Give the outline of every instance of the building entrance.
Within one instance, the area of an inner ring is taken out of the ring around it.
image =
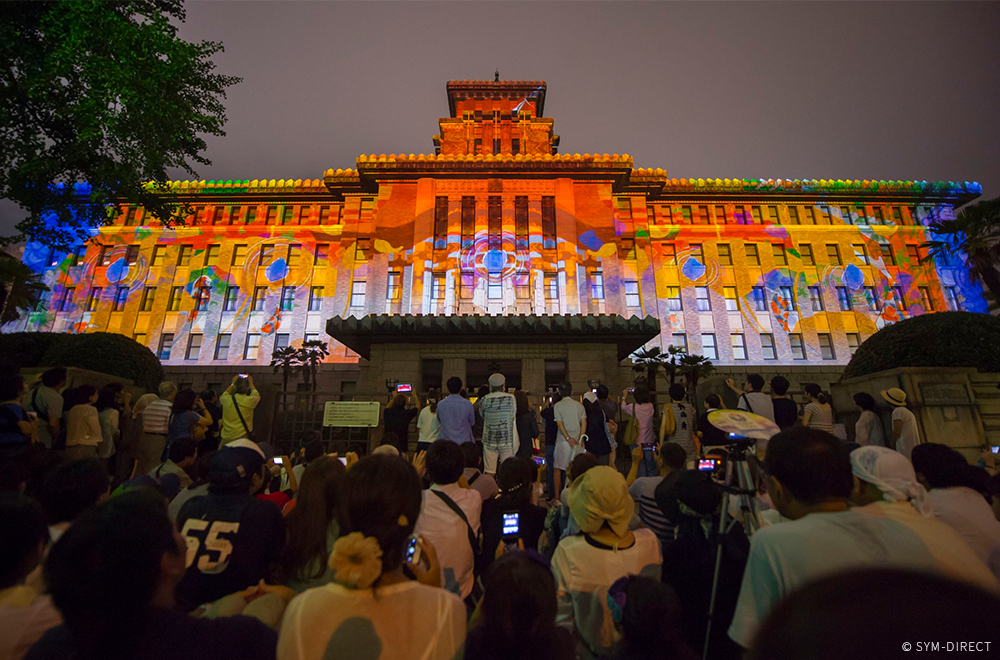
[[[522,385],[521,378],[521,360],[502,360],[468,359],[466,363],[466,378],[468,390],[471,396],[480,386],[488,386],[488,379],[494,373],[501,373],[505,376],[507,388],[521,389]]]

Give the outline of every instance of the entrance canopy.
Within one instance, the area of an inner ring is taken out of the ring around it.
[[[627,318],[618,315],[499,316],[461,315],[369,315],[364,317],[335,317],[328,320],[326,330],[329,335],[366,359],[370,357],[371,345],[381,343],[451,344],[456,343],[530,344],[538,343],[608,343],[617,345],[618,360],[622,360],[660,334],[660,322],[653,316]]]

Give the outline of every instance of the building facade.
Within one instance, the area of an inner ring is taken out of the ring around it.
[[[90,242],[63,254],[29,243],[23,261],[44,275],[51,291],[41,308],[4,329],[123,333],[148,346],[170,367],[267,366],[275,349],[315,339],[331,341],[331,362],[356,363],[359,355],[326,334],[328,319],[373,315],[613,315],[657,318],[661,333],[647,345],[683,347],[722,366],[782,364],[844,365],[858,344],[888,322],[947,309],[986,311],[981,291],[958,256],[923,261],[928,224],[981,194],[977,183],[896,181],[675,179],[661,169],[636,168],[628,155],[560,154],[552,119],[544,117],[546,86],[543,81],[452,81],[447,84],[449,116],[439,120],[433,155],[360,155],[353,169],[328,169],[321,179],[173,182],[173,195],[196,210],[183,226],[163,227],[138,208],[123,207],[114,222],[100,229]]]

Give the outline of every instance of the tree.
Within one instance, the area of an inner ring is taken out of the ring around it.
[[[678,373],[684,377],[686,382],[686,387],[689,401],[694,405],[699,380],[704,377],[709,375],[714,370],[714,366],[710,360],[703,356],[691,354],[686,354],[680,357],[678,368]]]
[[[29,216],[17,225],[18,235],[1,239],[6,245],[27,238],[61,249],[88,237],[113,216],[115,203],[139,204],[164,224],[180,223],[191,209],[165,194],[168,169],[178,168],[197,178],[192,163],[211,164],[202,154],[206,144],[201,135],[224,135],[225,114],[221,101],[227,88],[241,79],[215,73],[210,57],[224,48],[219,42],[190,43],[178,38],[176,24],[185,20],[183,0],[133,0],[125,2],[69,2],[49,1],[0,3],[0,128],[4,145],[0,152],[0,196],[17,202]]]
[[[44,295],[49,289],[43,282],[41,276],[35,272],[18,259],[4,252],[0,252],[0,325],[17,320],[20,316],[20,312],[28,312],[34,310],[42,300]]]
[[[317,386],[318,367],[329,354],[329,349],[326,342],[317,340],[303,341],[302,347],[298,349],[298,361],[307,387],[311,384],[311,390],[315,393]]]
[[[271,364],[274,373],[276,373],[281,369],[283,378],[283,385],[282,389],[283,393],[287,393],[289,378],[294,368],[298,366],[299,354],[299,349],[290,347],[286,347],[273,350]]]
[[[1000,308],[1000,242],[1000,198],[969,204],[961,209],[953,220],[938,220],[927,227],[936,238],[923,244],[929,250],[924,260],[932,260],[940,254],[951,255],[958,250],[966,255],[970,276],[978,280],[985,286],[991,309]]]
[[[659,370],[662,368],[668,377],[671,385],[675,382],[678,366],[678,360],[687,354],[684,349],[676,346],[669,346],[666,354],[662,353],[658,347],[647,349],[643,348],[633,354],[633,371],[640,374],[645,373],[644,379],[647,387],[651,392],[656,390],[656,381]]]

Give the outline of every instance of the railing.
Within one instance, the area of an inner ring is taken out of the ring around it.
[[[322,425],[325,403],[329,401],[341,401],[368,400],[366,398],[338,392],[320,391],[298,391],[282,392],[276,392],[272,426],[271,441],[277,451],[290,454],[299,450],[308,431],[318,430],[325,445],[327,453],[336,452],[343,456],[349,451],[367,453],[370,445],[370,429],[363,428],[326,427]]]

